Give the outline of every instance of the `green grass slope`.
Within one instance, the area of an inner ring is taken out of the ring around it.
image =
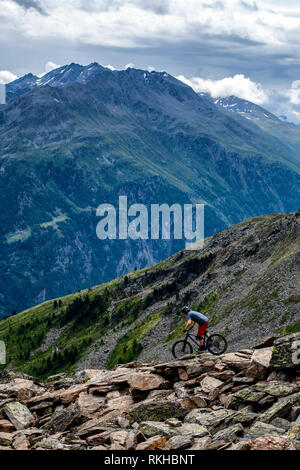
[[[61,298],[49,301],[0,322],[0,339],[6,343],[8,366],[43,378],[60,371],[69,371],[86,367],[107,368],[139,358],[146,361],[170,359],[171,344],[181,336],[184,319],[178,312],[187,303],[209,316],[211,330],[220,332],[226,335],[231,349],[242,346],[250,346],[260,338],[273,333],[283,334],[299,331],[300,309],[300,213],[267,215],[248,220],[207,239],[202,250],[189,251],[183,250],[151,268],[147,268],[98,286]]]

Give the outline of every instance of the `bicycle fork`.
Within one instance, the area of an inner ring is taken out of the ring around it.
[[[183,353],[184,352],[186,347],[187,341],[185,338],[182,349]]]

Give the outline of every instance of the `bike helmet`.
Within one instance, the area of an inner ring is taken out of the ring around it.
[[[191,308],[190,310],[190,307],[186,306],[182,308],[184,309],[181,310],[182,313],[186,313],[190,312]]]

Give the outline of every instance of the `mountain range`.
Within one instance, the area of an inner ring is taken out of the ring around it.
[[[41,77],[28,74],[7,86],[7,104],[0,107],[0,187],[1,191],[0,240],[0,317],[46,300],[110,280],[139,268],[150,266],[185,247],[182,240],[99,240],[96,235],[97,218],[96,211],[99,204],[110,203],[117,206],[119,195],[126,195],[129,203],[185,204],[205,203],[205,235],[210,236],[242,220],[265,213],[296,211],[300,205],[300,158],[299,154],[300,128],[279,119],[255,105],[233,97],[217,101],[208,96],[199,94],[167,73],[132,69],[113,71],[94,63],[85,67],[75,64],[62,67]]]

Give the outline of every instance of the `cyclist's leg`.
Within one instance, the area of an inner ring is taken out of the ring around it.
[[[206,333],[206,332],[208,325],[209,322],[207,322],[203,324],[198,326],[198,330],[197,335],[199,339],[200,347],[203,347],[204,343],[204,336]]]
[[[203,330],[202,325],[198,325],[197,337],[199,341],[200,347],[202,347],[204,343]]]

